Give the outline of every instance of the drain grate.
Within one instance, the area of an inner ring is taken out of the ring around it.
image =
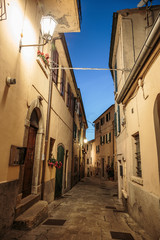
[[[130,233],[118,232],[111,232],[113,231],[110,232],[111,234],[112,239],[116,239],[127,240],[134,240],[134,239]]]
[[[116,207],[111,206],[107,206],[104,208],[111,209],[116,209]]]
[[[63,224],[67,221],[66,220],[60,219],[50,219],[46,220],[43,224],[44,225],[53,225],[60,226],[65,225]]]

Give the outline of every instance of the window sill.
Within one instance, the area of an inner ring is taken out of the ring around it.
[[[143,179],[139,177],[131,176],[131,181],[138,184],[143,186]]]

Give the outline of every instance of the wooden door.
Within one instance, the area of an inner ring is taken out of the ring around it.
[[[34,158],[35,150],[35,145],[37,130],[36,128],[30,127],[29,129],[28,142],[27,147],[27,151],[25,160],[24,171],[23,189],[22,193],[24,194],[22,196],[23,198],[31,194],[32,179],[33,169]]]
[[[55,193],[55,197],[57,197],[61,196],[62,190],[62,186],[63,172],[63,168],[64,154],[64,150],[63,146],[59,146],[58,148],[57,155],[57,160],[62,162],[62,166],[61,168],[57,168],[56,171],[56,178]]]

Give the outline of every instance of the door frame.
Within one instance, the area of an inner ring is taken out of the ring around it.
[[[37,99],[31,102],[31,104],[28,109],[27,114],[25,121],[25,128],[23,142],[23,146],[27,148],[29,130],[30,124],[31,115],[34,109],[35,110],[36,110],[38,117],[39,122],[38,123],[38,128],[36,136],[35,149],[34,161],[33,168],[32,183],[31,190],[31,194],[39,194],[41,193],[40,176],[41,164],[42,154],[42,150],[44,135],[44,120],[43,107],[40,98],[38,97]],[[23,183],[24,171],[24,165],[22,165],[20,166],[19,185],[19,190],[18,194],[19,194],[18,198],[21,198],[22,194]]]

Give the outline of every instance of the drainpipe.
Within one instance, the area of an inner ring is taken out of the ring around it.
[[[43,162],[42,171],[42,180],[41,182],[42,186],[41,199],[44,199],[44,186],[45,174],[47,158],[47,153],[49,137],[49,133],[50,119],[51,108],[52,92],[53,85],[52,80],[52,70],[50,70],[49,84],[48,99],[47,117],[46,122],[46,128],[45,141],[44,154],[45,158]],[[51,48],[51,59],[53,59],[53,52]]]

